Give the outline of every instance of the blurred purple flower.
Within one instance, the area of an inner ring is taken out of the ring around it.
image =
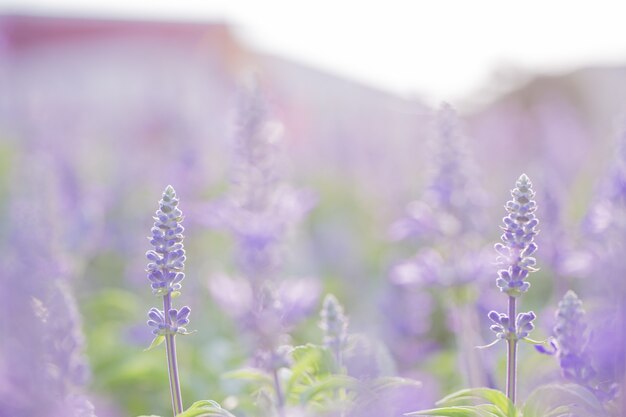
[[[549,268],[553,279],[554,292],[560,294],[565,292],[570,286],[570,280],[575,277],[582,277],[589,273],[593,257],[587,247],[575,247],[577,240],[573,228],[565,226],[563,215],[563,210],[569,203],[566,199],[566,186],[560,181],[555,180],[556,175],[544,175],[542,186],[538,192],[541,198],[542,204],[537,213],[541,216],[543,233],[537,236],[538,245],[542,247],[542,259]]]
[[[489,262],[479,234],[485,230],[484,210],[487,198],[479,185],[477,173],[455,110],[450,105],[443,103],[434,117],[434,141],[431,172],[425,190],[419,200],[408,204],[405,216],[392,224],[389,233],[393,240],[416,240],[419,245],[417,252],[413,257],[399,261],[391,267],[387,276],[388,286],[382,301],[382,306],[387,324],[384,329],[385,337],[401,369],[405,370],[415,365],[419,358],[440,344],[444,340],[429,340],[432,320],[431,314],[440,308],[449,316],[443,320],[450,323],[462,321],[455,316],[466,315],[469,322],[478,322],[473,293],[468,284],[487,276]],[[451,329],[459,345],[459,352],[467,351],[469,358],[462,358],[461,362],[478,363],[481,359],[475,356],[473,346],[480,343],[468,332],[466,336]],[[474,367],[477,372],[464,368],[464,375],[471,384],[484,385],[483,366]],[[465,297],[458,297],[452,293],[465,293]],[[436,296],[440,291],[446,294],[441,298]]]
[[[429,182],[424,193],[419,201],[411,202],[407,207],[406,216],[393,224],[390,230],[391,239],[399,240],[414,237],[420,239],[447,236],[460,236],[474,233],[485,229],[485,219],[481,213],[486,201],[485,195],[477,181],[476,168],[467,150],[466,139],[461,131],[460,122],[455,110],[448,103],[443,103],[437,113],[435,120],[435,148]]]
[[[277,279],[282,262],[282,246],[292,226],[303,218],[313,205],[313,200],[310,194],[295,190],[281,181],[279,158],[280,137],[283,129],[280,124],[269,119],[266,104],[259,88],[255,86],[244,91],[239,95],[237,129],[234,140],[234,158],[232,172],[232,184],[228,197],[223,201],[213,204],[209,213],[211,225],[229,230],[236,243],[236,259],[239,272],[235,278],[220,274],[209,281],[209,288],[213,297],[226,313],[234,317],[255,339],[254,343],[258,357],[271,357],[280,344],[284,334],[296,323],[313,310],[320,292],[319,284],[309,279]]]
[[[262,280],[281,264],[280,247],[291,226],[301,220],[313,206],[315,199],[310,193],[296,190],[282,182],[279,170],[280,138],[282,134],[282,128],[280,124],[269,119],[266,105],[258,87],[240,93],[239,100],[237,130],[234,140],[234,158],[232,172],[232,185],[228,198],[211,206],[209,214],[211,225],[225,228],[231,232],[237,243],[237,259],[240,270],[250,279]]]
[[[585,386],[589,381],[594,376],[595,372],[591,366],[588,355],[586,351],[588,341],[587,324],[585,321],[585,312],[583,308],[582,303],[576,294],[570,289],[559,303],[557,313],[556,311],[557,322],[554,328],[554,333],[556,337],[559,361],[564,377]]]
[[[397,263],[391,269],[388,276],[389,282],[394,285],[398,285],[402,286],[409,285],[432,285],[441,282],[441,274],[444,267],[444,260],[438,252],[432,249],[427,248],[420,251],[413,257]]]
[[[558,309],[556,313],[556,323],[553,330],[556,339],[552,344],[553,350],[548,350],[538,345],[537,349],[541,352],[557,356],[563,377],[587,388],[591,391],[602,401],[608,401],[614,398],[617,392],[617,384],[612,384],[605,379],[599,378],[594,366],[591,352],[600,344],[615,341],[601,340],[595,340],[590,344],[590,332],[586,319],[586,315],[582,302],[574,292],[569,290],[558,304]],[[611,366],[616,366],[614,361]]]
[[[315,309],[321,289],[319,283],[315,280],[307,278],[291,278],[276,284],[269,282],[255,288],[250,281],[240,277],[231,277],[224,274],[217,274],[208,283],[211,295],[224,312],[238,321],[243,328],[254,333],[265,334],[271,334],[275,331],[281,333],[286,331],[301,320],[309,315]]]
[[[589,343],[587,348],[592,359],[598,380],[602,382],[602,391],[611,393],[612,388],[606,385],[611,381],[624,381],[626,374],[626,282],[623,278],[626,273],[626,265],[623,260],[626,245],[626,118],[619,127],[615,156],[608,173],[598,184],[596,194],[583,223],[587,247],[594,259],[587,278],[584,282],[591,284],[586,289],[586,293],[595,294],[602,298],[604,310],[600,316],[594,319]],[[623,396],[622,408],[626,408],[626,401]]]
[[[0,277],[0,281],[5,288],[11,288],[11,294],[0,306],[1,316],[5,318],[0,324],[3,334],[7,335],[2,344],[2,361],[0,365],[0,414],[15,417],[30,417],[43,414],[54,417],[93,417],[93,407],[81,391],[89,377],[89,366],[83,354],[84,340],[81,330],[81,321],[69,281],[70,269],[62,250],[64,246],[62,240],[64,222],[57,217],[57,191],[54,185],[54,171],[45,172],[46,165],[45,160],[38,160],[43,163],[33,165],[21,161],[16,166],[28,166],[28,171],[16,172],[8,213],[8,252],[2,263],[3,273]],[[38,161],[37,155],[28,159],[29,163]]]
[[[343,307],[338,301],[334,295],[328,294],[324,299],[322,309],[320,315],[321,319],[319,324],[324,334],[323,341],[325,346],[334,354],[336,362],[338,368],[341,369],[342,365],[342,353],[345,348],[347,340],[347,335],[348,319],[344,313]]]

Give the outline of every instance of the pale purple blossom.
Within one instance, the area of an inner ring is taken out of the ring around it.
[[[179,201],[173,188],[169,185],[165,190],[154,217],[155,221],[151,233],[150,242],[154,249],[147,252],[146,256],[149,261],[147,268],[148,275],[154,295],[164,295],[181,289],[181,282],[184,278],[184,263],[186,258],[183,243],[182,213],[178,206]]]
[[[527,291],[531,285],[526,280],[530,272],[536,271],[536,259],[532,256],[537,249],[534,239],[538,232],[537,227],[538,221],[534,213],[536,209],[536,204],[534,200],[535,193],[532,189],[532,184],[526,175],[522,174],[516,183],[516,187],[511,191],[512,199],[508,201],[505,207],[508,213],[503,219],[502,233],[502,242],[494,245],[498,254],[497,263],[506,268],[499,271],[496,283],[502,292],[514,297],[518,297]]]
[[[282,126],[277,122],[270,119],[267,104],[257,85],[248,90],[244,89],[239,97],[237,128],[234,139],[234,157],[231,175],[231,187],[225,199],[213,205],[209,213],[212,218],[209,224],[228,230],[235,241],[235,259],[238,272],[232,275],[220,274],[209,281],[209,288],[215,301],[230,315],[236,319],[241,329],[245,330],[244,337],[250,337],[252,364],[272,375],[274,383],[273,405],[282,414],[285,410],[285,401],[278,372],[279,368],[290,366],[290,349],[285,347],[289,341],[288,333],[295,324],[310,314],[316,304],[320,291],[319,282],[308,278],[281,279],[285,243],[293,227],[312,208],[313,200],[309,193],[295,190],[282,180],[280,159]]]

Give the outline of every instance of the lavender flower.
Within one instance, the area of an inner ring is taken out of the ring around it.
[[[150,242],[154,249],[147,252],[146,256],[149,261],[147,269],[148,275],[154,295],[163,297],[163,310],[152,308],[148,314],[149,319],[147,324],[153,328],[152,332],[155,336],[152,347],[165,341],[173,412],[175,416],[182,412],[183,408],[178,371],[176,352],[175,334],[189,334],[184,326],[189,323],[190,308],[186,306],[178,311],[172,307],[172,297],[181,287],[181,282],[184,278],[184,268],[185,254],[183,243],[182,211],[178,207],[179,201],[172,186],[167,185],[155,215]]]
[[[490,329],[496,333],[497,340],[506,340],[508,345],[507,372],[507,395],[514,403],[516,394],[516,366],[517,342],[526,338],[533,329],[532,321],[537,317],[532,311],[527,313],[519,313],[516,317],[516,300],[529,289],[530,285],[525,280],[530,272],[536,271],[536,260],[531,255],[537,250],[537,246],[533,241],[538,232],[536,228],[539,223],[535,216],[536,205],[531,180],[523,173],[516,182],[516,186],[511,192],[512,200],[508,201],[505,207],[508,213],[504,218],[503,234],[501,238],[503,243],[496,244],[495,248],[498,253],[497,263],[506,268],[499,271],[496,283],[500,291],[508,295],[508,314],[492,311],[487,315],[494,324]]]
[[[519,297],[529,289],[530,283],[525,281],[529,273],[536,271],[536,259],[531,256],[537,249],[537,245],[533,241],[538,232],[537,228],[538,222],[535,216],[536,204],[533,199],[535,195],[530,179],[523,173],[516,183],[516,187],[511,192],[512,200],[508,201],[505,207],[508,213],[503,219],[504,226],[502,228],[504,232],[501,237],[503,243],[496,244],[495,248],[499,255],[497,263],[507,268],[497,272],[499,277],[496,283],[500,290],[512,297]]]
[[[160,207],[156,212],[154,225],[151,231],[152,235],[149,242],[155,247],[145,254],[150,262],[147,267],[149,280],[154,294],[159,296],[168,294],[181,288],[181,282],[184,278],[183,272],[185,257],[185,252],[182,241],[184,229],[180,223],[182,219],[182,213],[178,206],[179,201],[172,186],[167,186],[159,203]]]

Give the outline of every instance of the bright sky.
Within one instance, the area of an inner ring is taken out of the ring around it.
[[[584,66],[626,64],[626,3],[621,1],[529,0],[414,0],[410,1],[328,0],[301,1],[291,0],[112,0],[98,1],[76,0],[0,0],[0,11],[27,11],[58,14],[204,20],[219,20],[232,24],[242,40],[260,50],[292,59],[396,93],[416,95],[432,102],[457,99],[468,96],[494,80],[494,76],[504,69],[516,69],[517,73],[562,72]]]

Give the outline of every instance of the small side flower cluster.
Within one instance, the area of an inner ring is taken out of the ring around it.
[[[179,333],[184,334],[189,333],[184,326],[189,323],[190,308],[186,306],[179,310],[173,308],[169,310],[169,320],[167,320],[163,312],[156,308],[150,309],[148,314],[149,318],[147,323],[149,326],[154,328],[152,332],[154,336]]]
[[[507,315],[503,313],[499,313],[495,311],[491,311],[488,315],[489,318],[494,324],[489,328],[496,333],[497,339],[508,339],[512,337],[518,340],[526,338],[534,328],[532,321],[537,317],[534,312],[521,313],[517,315],[515,326],[515,333],[511,334],[511,327],[509,319]]]

